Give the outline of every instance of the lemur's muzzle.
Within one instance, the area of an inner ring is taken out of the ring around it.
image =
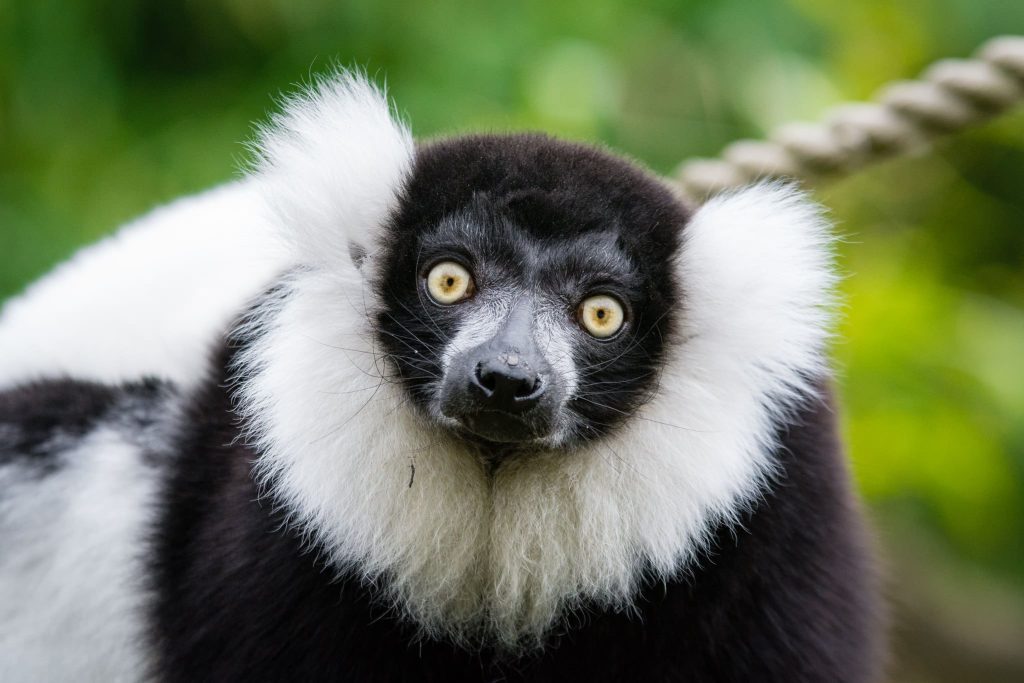
[[[468,431],[487,440],[505,443],[524,442],[544,437],[551,432],[559,402],[557,398],[558,388],[550,366],[534,341],[534,322],[531,304],[520,303],[494,338],[454,358],[448,369],[442,391],[441,409],[444,414],[459,421]]]
[[[470,374],[469,385],[470,393],[484,409],[517,414],[526,412],[538,405],[545,391],[544,383],[539,374],[523,356],[519,348],[514,347],[493,357],[479,362]]]

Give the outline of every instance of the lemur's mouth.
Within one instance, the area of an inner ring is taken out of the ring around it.
[[[495,444],[521,444],[535,441],[549,435],[551,422],[545,411],[536,410],[522,416],[502,411],[485,409],[452,417],[458,421],[466,431],[475,436]]]

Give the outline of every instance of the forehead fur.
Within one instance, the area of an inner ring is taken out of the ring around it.
[[[432,142],[418,148],[397,226],[401,230],[420,230],[483,200],[537,237],[573,238],[591,232],[615,230],[628,249],[642,249],[645,242],[673,243],[688,213],[659,180],[635,164],[592,147],[559,140],[540,134],[514,134],[510,135],[477,135]]]

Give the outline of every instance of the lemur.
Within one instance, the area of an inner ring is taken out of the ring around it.
[[[838,438],[827,351],[835,300],[832,231],[819,206],[790,186],[764,183],[690,209],[652,172],[605,150],[537,134],[473,135],[416,143],[381,91],[362,76],[342,72],[294,98],[260,135],[257,166],[248,180],[163,215],[180,233],[158,248],[173,230],[118,238],[150,247],[136,262],[108,245],[83,256],[8,308],[0,328],[0,349],[28,361],[0,394],[0,681],[869,681],[879,672],[879,607],[871,553]],[[63,325],[40,300],[70,299],[67,316],[85,327],[51,336],[44,331]],[[133,272],[140,285],[105,289],[109,301],[74,308],[74,297],[101,296],[103,276],[129,283]],[[89,346],[79,363],[33,339],[46,338]],[[226,222],[212,252],[189,226]],[[191,250],[199,253],[153,275],[145,266]],[[121,295],[131,300],[119,328],[105,326]],[[63,278],[86,283],[76,291],[52,284]],[[168,347],[178,325],[183,356]]]

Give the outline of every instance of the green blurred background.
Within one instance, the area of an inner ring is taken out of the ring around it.
[[[307,0],[3,0],[0,4],[0,299],[10,296],[70,253],[158,203],[234,178],[246,152],[241,144],[283,91],[336,63],[361,66],[383,79],[420,137],[466,130],[536,129],[611,145],[667,173],[686,157],[713,155],[734,138],[763,136],[775,123],[817,119],[829,104],[868,97],[887,81],[915,76],[935,58],[968,55],[989,36],[1024,31],[1024,3],[1019,0],[806,0],[538,1],[489,7],[452,2],[315,2]],[[1021,681],[1024,675],[1024,113],[1017,112],[952,140],[928,154],[883,165],[818,191],[847,237],[842,256],[848,305],[836,354],[845,405],[845,427],[858,484],[869,502],[884,554],[894,614],[892,681]]]

